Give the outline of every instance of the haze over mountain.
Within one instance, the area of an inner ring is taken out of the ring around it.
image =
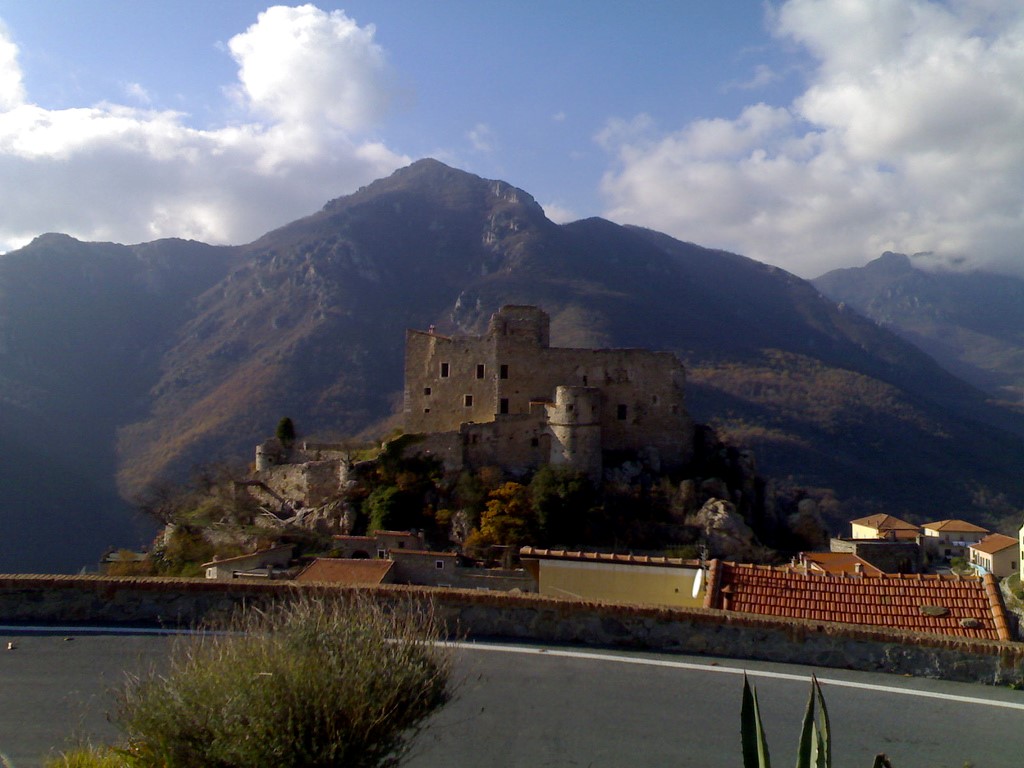
[[[556,226],[528,193],[500,181],[483,179],[425,159],[245,246],[221,247],[171,240],[135,246],[80,242],[50,234],[0,259],[0,399],[11,425],[3,435],[10,491],[0,501],[0,569],[66,569],[93,562],[121,525],[119,544],[133,539],[125,509],[110,501],[116,487],[129,497],[158,476],[183,477],[195,463],[219,459],[248,461],[256,442],[271,433],[280,416],[290,415],[303,435],[327,439],[386,430],[400,410],[404,330],[434,326],[444,333],[478,333],[502,303],[538,304],[552,315],[553,345],[644,347],[675,351],[689,366],[688,399],[696,419],[716,424],[725,436],[755,449],[762,473],[788,483],[833,491],[841,503],[827,506],[834,519],[877,509],[910,517],[988,519],[1024,503],[1024,486],[1016,470],[1024,451],[1024,425],[912,345],[857,313],[828,301],[809,283],[773,266],[596,218]],[[70,543],[48,532],[78,525]]]
[[[926,351],[948,369],[998,399],[1019,408],[1024,397],[1024,280],[1018,277],[981,271],[925,270],[914,265],[915,259],[904,254],[888,252],[861,268],[834,270],[814,280],[813,284],[834,301],[845,303]]]

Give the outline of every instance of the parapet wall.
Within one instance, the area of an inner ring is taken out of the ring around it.
[[[357,588],[381,601],[432,606],[456,637],[497,638],[631,648],[915,675],[959,681],[1003,684],[1024,682],[1024,643],[979,641],[882,629],[868,629],[809,621],[785,620],[704,609],[673,609],[576,602],[538,596],[482,591],[394,586]],[[184,579],[17,575],[0,577],[0,623],[66,624],[71,623],[188,626],[226,614],[241,605],[262,605],[301,594],[334,595],[354,592],[358,589],[275,582],[218,582]]]

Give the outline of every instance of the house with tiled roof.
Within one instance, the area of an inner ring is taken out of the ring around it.
[[[921,535],[920,527],[887,514],[876,514],[851,521],[851,538],[856,539],[915,540]]]
[[[879,576],[798,572],[788,568],[739,564],[714,560],[710,568],[704,607],[740,613],[869,627],[877,627],[975,639],[1012,640],[1006,613],[995,578],[990,573],[980,576],[884,574]]]
[[[836,574],[862,574],[874,576],[882,575],[883,571],[864,559],[852,553],[840,552],[809,552],[800,554],[790,565],[790,570],[807,569],[813,572]]]
[[[1012,537],[997,533],[991,533],[980,541],[968,547],[970,565],[981,573],[991,574],[1000,579],[1018,571],[1018,540]]]
[[[979,541],[989,534],[988,530],[980,526],[958,519],[948,519],[925,523],[921,527],[923,535],[922,543],[930,555],[948,560],[953,557],[965,557],[967,553],[967,547]]]
[[[293,556],[294,546],[290,544],[276,546],[230,558],[203,563],[202,567],[207,579],[216,580],[229,580],[237,578],[278,578],[284,576]]]
[[[296,576],[296,581],[306,583],[327,583],[348,586],[378,585],[384,583],[391,583],[390,573],[394,565],[393,560],[337,558],[316,558]]]
[[[694,587],[695,580],[703,578],[700,561],[669,557],[615,554],[535,548],[527,546],[520,549],[520,561],[536,582],[538,592],[543,595],[592,601],[685,607],[701,607],[703,600],[702,582]]]

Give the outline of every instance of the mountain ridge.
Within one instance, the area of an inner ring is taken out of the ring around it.
[[[646,230],[594,218],[555,225],[528,192],[426,159],[324,205],[320,210],[243,245],[217,247],[183,241],[123,246],[45,239],[0,259],[0,296],[15,293],[48,308],[34,319],[9,312],[6,360],[19,358],[14,377],[0,375],[0,398],[16,399],[45,381],[36,416],[53,424],[47,436],[58,440],[62,418],[81,421],[66,445],[72,456],[100,445],[105,457],[93,470],[117,476],[120,490],[129,497],[160,476],[181,478],[194,463],[219,459],[247,462],[253,446],[286,414],[306,436],[330,439],[386,430],[401,409],[402,349],[405,329],[434,327],[444,333],[481,333],[491,313],[503,304],[536,304],[550,313],[553,345],[643,347],[676,352],[688,366],[687,398],[696,417],[755,450],[765,474],[834,499],[832,520],[877,509],[919,518],[943,502],[954,507],[938,517],[994,518],[1024,503],[1024,485],[1010,471],[1022,451],[1020,437],[991,423],[1017,428],[1013,414],[993,407],[979,390],[949,374],[921,351],[785,270]],[[112,290],[135,320],[127,331],[95,305]],[[5,260],[30,261],[65,293],[39,293],[39,279],[17,273]],[[77,331],[72,345],[32,345],[54,325]],[[105,275],[101,265],[134,265],[134,284],[122,274]],[[62,301],[84,282],[99,292]],[[73,407],[53,412],[44,406],[70,398]],[[74,254],[71,273],[61,276],[69,248]],[[98,312],[103,324],[86,333],[89,318]],[[68,379],[80,382],[101,381],[84,393]],[[15,556],[0,543],[0,563]]]

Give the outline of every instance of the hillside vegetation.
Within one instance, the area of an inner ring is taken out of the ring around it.
[[[640,347],[676,352],[690,367],[689,402],[696,420],[721,425],[725,433],[756,448],[761,473],[795,485],[831,490],[845,514],[877,509],[914,519],[956,517],[985,521],[997,506],[999,515],[1024,507],[1024,487],[1016,468],[1024,454],[1024,418],[939,366],[933,358],[877,323],[822,296],[813,285],[773,266],[596,218],[556,226],[526,191],[485,179],[424,159],[247,245],[223,249],[177,240],[133,246],[83,243],[52,234],[0,259],[0,398],[17,424],[0,439],[16,466],[13,477],[54,479],[49,484],[16,480],[0,511],[9,533],[0,539],[0,570],[26,567],[67,568],[66,551],[44,546],[28,558],[34,515],[96,527],[96,537],[77,540],[81,555],[71,568],[87,563],[111,540],[100,522],[117,492],[131,499],[157,477],[186,477],[193,465],[219,459],[245,462],[284,413],[303,426],[304,437],[328,440],[383,434],[400,421],[404,330],[434,326],[440,333],[481,333],[491,313],[506,303],[537,304],[550,313],[554,345]],[[74,485],[74,477],[90,477],[95,487]],[[130,535],[126,512],[113,515]]]

